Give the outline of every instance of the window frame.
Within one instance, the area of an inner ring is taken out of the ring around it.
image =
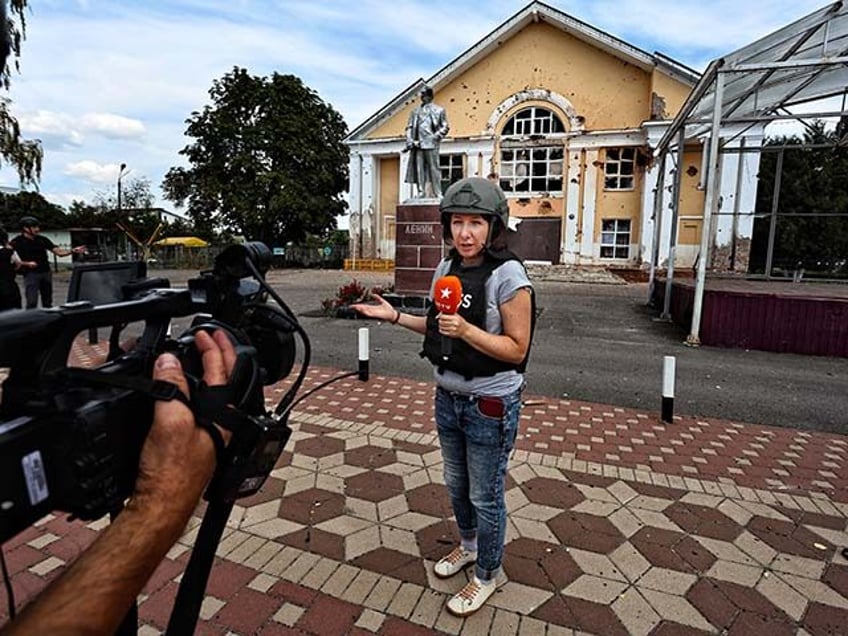
[[[499,184],[506,194],[514,193],[525,194],[538,194],[563,193],[563,178],[565,155],[564,146],[546,145],[532,145],[534,146],[502,147],[500,154],[500,165]],[[526,189],[520,188],[525,181],[527,185]],[[534,187],[540,185],[544,180],[544,188]],[[541,158],[538,153],[545,153]],[[507,154],[511,155],[509,159],[506,158]]]
[[[599,258],[603,260],[629,260],[631,256],[632,228],[632,219],[628,218],[601,218],[601,227],[599,251]],[[604,256],[605,249],[612,249],[612,255]],[[605,236],[611,237],[611,242],[605,242]],[[626,237],[626,242],[621,242],[618,237]],[[609,230],[605,226],[609,223],[613,224]],[[619,226],[626,223],[626,230]],[[624,255],[620,255],[620,250],[624,250]]]
[[[442,192],[445,192],[450,185],[465,177],[465,157],[464,153],[444,153],[439,155],[440,180]],[[460,176],[452,178],[451,173],[458,170]],[[454,165],[457,160],[459,165]]]
[[[533,195],[554,196],[564,197],[566,162],[565,144],[566,130],[562,117],[552,108],[542,105],[530,105],[517,110],[506,121],[501,130],[498,167],[499,185],[507,195],[529,196]]]
[[[612,147],[606,149],[606,154],[603,168],[604,172],[604,191],[634,191],[636,187],[636,170],[637,148],[630,146]],[[629,185],[623,185],[624,180],[629,180]],[[631,156],[624,157],[625,153]],[[616,156],[612,156],[614,152]]]
[[[520,109],[508,118],[501,132],[502,137],[534,137],[541,136],[548,137],[566,132],[562,119],[551,108],[533,105]],[[508,130],[511,125],[513,130]]]

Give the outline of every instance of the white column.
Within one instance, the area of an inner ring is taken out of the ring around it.
[[[669,252],[668,245],[672,221],[674,171],[675,167],[674,157],[669,153],[665,165],[665,174],[662,181],[663,185],[661,223],[659,230],[659,247],[657,267],[663,267],[663,263],[667,260]],[[657,161],[651,171],[649,184],[646,179],[645,190],[643,197],[642,240],[642,251],[641,262],[649,265],[654,248],[653,240],[656,233],[655,222],[651,221],[655,196],[660,196],[660,192],[654,195],[653,191],[659,178],[659,161]]]
[[[350,249],[351,259],[354,263],[355,268],[355,261],[362,258],[360,253],[359,242],[359,238],[362,200],[361,195],[361,155],[357,152],[351,152],[349,163],[349,215]]]
[[[363,258],[373,258],[375,249],[373,241],[374,235],[373,230],[374,214],[376,207],[374,198],[376,190],[375,178],[377,171],[373,155],[363,153],[362,158],[361,193],[361,223]]]
[[[406,175],[410,159],[410,152],[401,152],[399,155],[400,159],[399,166],[399,186],[398,190],[399,196],[399,204],[413,197],[412,184],[405,182]]]
[[[567,159],[566,172],[563,176],[566,180],[564,210],[562,260],[563,264],[576,264],[579,259],[580,248],[578,243],[579,225],[579,202],[582,179],[580,172],[582,151],[578,149],[570,150],[567,146],[565,154]]]
[[[580,261],[584,263],[591,263],[595,261],[594,246],[595,239],[594,235],[597,189],[597,174],[598,170],[596,166],[599,154],[598,149],[586,150],[585,164],[586,168],[583,183],[583,204],[582,237],[580,253]]]
[[[650,265],[653,249],[653,241],[657,219],[653,219],[655,206],[655,199],[663,197],[661,192],[654,192],[658,181],[660,162],[656,161],[649,171],[645,173],[642,185],[641,210],[640,244],[639,265]]]

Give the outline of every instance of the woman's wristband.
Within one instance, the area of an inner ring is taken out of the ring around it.
[[[398,324],[399,320],[400,320],[401,314],[398,310],[395,309],[396,314],[394,318],[391,322],[392,325]]]

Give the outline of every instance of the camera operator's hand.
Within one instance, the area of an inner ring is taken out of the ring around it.
[[[182,520],[180,527],[184,526],[215,469],[215,450],[209,434],[195,424],[193,413],[182,403],[173,399],[169,402],[158,401],[155,406],[153,424],[143,447],[135,493],[128,507],[150,509],[152,514],[163,514]],[[227,383],[236,361],[236,353],[225,332],[217,331],[212,335],[200,330],[195,337],[195,344],[201,354],[204,368],[204,380],[208,386],[223,385]],[[188,397],[188,386],[178,359],[170,354],[163,354],[157,360],[153,374],[154,379],[167,381],[176,385]],[[229,437],[229,431],[220,429],[226,442]]]
[[[137,596],[164,556],[180,535],[215,467],[214,447],[208,433],[196,425],[192,412],[178,401],[156,403],[153,423],[143,447],[135,492],[126,507],[77,560],[11,623],[0,629],[5,636],[12,634],[113,634],[118,627]],[[205,382],[210,385],[226,384],[237,358],[232,345],[223,332],[218,331],[211,336],[204,332],[196,333],[195,343],[202,356]],[[155,364],[153,378],[173,382],[188,395],[188,388],[179,360],[170,354],[162,354]]]

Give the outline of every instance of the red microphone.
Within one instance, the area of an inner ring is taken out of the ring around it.
[[[434,303],[437,309],[440,313],[451,314],[457,313],[462,300],[462,287],[460,279],[457,276],[451,275],[440,277],[436,282],[434,290]],[[452,348],[452,338],[442,335],[441,342],[441,352],[443,360],[447,360],[451,354]]]

